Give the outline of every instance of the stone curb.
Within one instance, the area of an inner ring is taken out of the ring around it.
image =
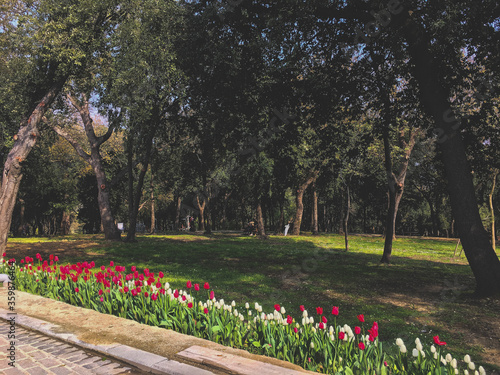
[[[177,375],[206,375],[213,374],[213,372],[202,369],[179,362],[151,353],[122,344],[96,345],[85,342],[77,338],[74,334],[68,333],[60,333],[54,331],[61,330],[61,326],[17,313],[15,313],[16,324],[24,328],[41,333],[49,337],[57,339],[104,355],[134,366],[144,371],[160,375],[164,374]],[[8,321],[12,315],[6,310],[0,308],[0,320]]]

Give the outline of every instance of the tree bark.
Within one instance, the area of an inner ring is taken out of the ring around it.
[[[401,148],[405,151],[401,158],[400,165],[397,175],[393,172],[393,167],[388,130],[384,131],[384,145],[385,163],[388,185],[388,210],[386,218],[385,233],[385,238],[383,255],[381,261],[383,263],[390,263],[392,252],[393,241],[395,238],[395,228],[398,209],[403,194],[406,175],[408,167],[410,156],[416,141],[416,132],[410,128],[409,133],[409,141],[406,143],[404,130],[400,128],[399,135],[399,143]]]
[[[491,215],[491,242],[493,250],[497,249],[496,248],[496,233],[495,220],[495,216],[493,202],[493,196],[495,191],[496,185],[496,179],[499,172],[498,170],[495,170],[493,176],[493,182],[491,191],[489,195],[489,203]]]
[[[31,112],[29,117],[21,122],[18,133],[15,137],[15,142],[12,148],[8,154],[4,166],[2,177],[0,195],[0,254],[5,251],[12,219],[12,215],[20,184],[22,177],[22,167],[21,163],[25,160],[36,142],[38,135],[39,137],[38,125],[60,91],[66,81],[66,76],[54,82]]]
[[[155,226],[156,222],[155,217],[155,205],[154,186],[154,178],[152,170],[151,172],[150,186],[151,214],[151,221],[150,234],[154,234],[156,229]]]
[[[96,177],[98,193],[98,203],[101,220],[101,224],[106,240],[121,240],[121,231],[119,231],[115,223],[111,208],[109,187],[100,152],[100,148],[103,143],[109,139],[113,132],[114,127],[111,123],[105,135],[97,137],[94,130],[93,121],[90,115],[88,99],[83,95],[83,100],[80,104],[76,98],[69,94],[67,96],[73,106],[78,112],[82,120],[87,138],[90,148],[90,155],[86,153],[80,144],[73,140],[71,136],[62,129],[54,125],[51,125],[52,129],[71,144],[82,159],[86,161],[92,168]]]
[[[345,247],[345,251],[349,251],[348,229],[348,225],[350,210],[351,203],[350,198],[350,192],[349,185],[346,185],[346,189],[347,201],[346,210],[344,218],[344,227]]]
[[[455,117],[448,101],[448,96],[440,83],[439,70],[430,51],[430,42],[424,28],[409,17],[403,29],[404,35],[407,41],[415,78],[419,86],[420,99],[426,111],[434,119],[434,125],[447,177],[453,215],[464,251],[476,280],[476,295],[492,295],[500,292],[500,261],[492,247],[489,236],[482,223],[476,199],[471,170],[467,160],[464,144],[460,133],[461,121]]]
[[[317,235],[319,233],[318,224],[318,197],[316,187],[316,183],[315,180],[312,184],[312,226],[311,230],[313,235]]]
[[[65,211],[62,213],[62,217],[60,227],[60,231],[62,235],[67,235],[70,233],[71,223],[71,215],[69,212]]]
[[[296,211],[295,218],[293,224],[293,228],[292,235],[299,235],[301,226],[304,207],[303,204],[303,197],[304,193],[307,188],[317,177],[317,172],[310,172],[302,183],[298,186],[296,200]]]
[[[140,202],[143,192],[144,179],[146,174],[149,163],[151,152],[153,136],[151,135],[148,139],[146,153],[145,159],[144,159],[141,170],[139,174],[136,188],[134,193],[133,188],[133,182],[132,185],[132,192],[133,200],[128,204],[132,204],[132,209],[129,210],[129,219],[130,227],[127,233],[127,242],[136,242],[136,228],[138,212],[139,212]],[[131,186],[129,183],[129,188]]]
[[[202,202],[200,202],[200,198],[198,194],[196,197],[196,203],[199,213],[199,217],[200,223],[199,227],[200,231],[205,231],[205,222],[204,211],[206,206],[206,202],[205,199],[202,199]]]
[[[257,234],[262,237],[266,237],[264,222],[263,216],[261,203],[260,198],[257,203],[256,212],[257,210]]]
[[[19,221],[16,232],[18,232],[16,234],[17,236],[22,235],[24,235],[25,219],[25,202],[23,199],[19,199],[20,206],[19,215]]]
[[[224,198],[222,210],[221,226],[223,230],[226,230],[227,228],[227,206],[230,195],[231,197],[232,192],[227,192],[224,194]]]
[[[180,219],[181,212],[182,198],[179,194],[177,197],[176,211],[175,222],[175,228],[172,229],[177,230],[180,228],[180,223],[181,217]]]

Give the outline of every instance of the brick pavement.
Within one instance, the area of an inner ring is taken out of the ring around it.
[[[8,337],[9,327],[8,322],[0,321],[0,373],[7,375],[25,374],[34,375],[77,375],[95,374],[118,375],[133,374],[142,375],[144,372],[113,360],[107,359],[69,344],[17,326],[15,328],[15,367],[10,366],[8,356],[10,345]]]

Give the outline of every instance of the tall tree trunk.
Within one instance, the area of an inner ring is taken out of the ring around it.
[[[397,175],[393,172],[393,167],[388,130],[384,131],[384,144],[385,164],[388,186],[388,197],[389,201],[385,229],[385,239],[383,255],[381,261],[383,263],[390,263],[393,241],[395,237],[395,229],[397,213],[404,189],[405,180],[411,153],[414,147],[416,140],[416,131],[410,128],[409,133],[409,141],[406,143],[404,130],[400,128],[399,135],[399,143],[404,152],[401,158],[400,165]]]
[[[312,184],[312,226],[311,230],[313,235],[317,235],[319,231],[318,228],[318,197],[316,187],[316,183],[315,180]]]
[[[295,218],[293,224],[293,228],[292,235],[299,235],[301,226],[304,207],[303,204],[303,197],[304,193],[307,188],[317,177],[317,172],[311,171],[302,183],[298,186],[296,198],[296,211]]]
[[[143,192],[144,179],[146,174],[149,163],[151,152],[153,136],[151,136],[148,143],[148,147],[146,151],[146,155],[140,172],[138,178],[137,185],[134,193],[132,191],[133,201],[131,202],[132,206],[132,210],[129,210],[129,221],[131,226],[127,234],[127,241],[132,242],[136,241],[136,228],[138,212],[139,212],[140,202]]]
[[[430,51],[430,41],[425,29],[409,17],[403,29],[405,37],[409,46],[409,51],[414,70],[414,75],[419,86],[420,99],[426,111],[433,119],[436,132],[447,177],[453,215],[464,251],[476,280],[476,294],[481,295],[491,295],[500,292],[500,261],[492,247],[489,236],[483,225],[477,204],[471,171],[467,158],[463,141],[460,132],[461,122],[453,116],[453,112],[448,101],[449,96],[440,84],[439,69]]]
[[[199,213],[200,228],[198,229],[201,231],[205,231],[205,218],[204,213],[206,205],[206,200],[204,199],[203,198],[201,202],[200,200],[200,196],[198,194],[196,197],[196,203]]]
[[[207,234],[208,235],[212,233],[212,213],[211,208],[212,210],[211,204],[211,200],[207,196],[206,200],[205,211],[205,220],[206,218],[205,229],[204,234]]]
[[[229,197],[231,196],[232,192],[226,192],[224,195],[224,199],[223,203],[222,212],[221,226],[223,230],[226,230],[227,228],[227,208]]]
[[[495,220],[495,216],[493,202],[493,196],[495,191],[496,185],[496,179],[499,172],[498,170],[495,170],[493,176],[493,182],[491,191],[489,195],[489,203],[491,215],[491,240],[492,246],[495,251],[496,248],[496,235]]]
[[[175,227],[172,229],[176,230],[181,227],[180,226],[181,214],[182,198],[179,194],[177,197],[176,211],[175,222]]]
[[[67,235],[70,233],[71,223],[71,215],[67,210],[63,211],[62,216],[60,227],[60,233],[63,235]]]
[[[109,187],[100,152],[100,148],[103,143],[107,141],[112,134],[115,124],[110,124],[107,133],[102,136],[97,137],[94,131],[93,122],[90,113],[88,100],[85,95],[82,95],[83,99],[81,103],[69,93],[67,96],[72,105],[78,112],[82,120],[87,138],[90,148],[90,155],[86,152],[80,144],[73,139],[69,133],[53,124],[51,126],[53,130],[68,141],[74,148],[80,157],[88,163],[92,168],[96,177],[98,192],[98,203],[100,214],[102,228],[104,232],[106,240],[121,240],[121,232],[117,227],[115,223],[111,208]]]
[[[39,135],[38,126],[44,115],[51,105],[66,81],[66,76],[56,81],[47,91],[32,111],[27,119],[24,119],[21,123],[12,148],[8,154],[5,162],[2,177],[0,195],[0,253],[5,252],[12,220],[12,216],[22,176],[22,162],[25,161],[28,155],[35,144]]]
[[[348,225],[350,210],[351,203],[350,198],[350,192],[349,185],[346,185],[346,189],[347,201],[346,210],[344,218],[344,227],[345,247],[346,251],[349,251],[348,230]]]
[[[257,234],[264,237],[266,236],[264,224],[263,214],[262,211],[261,200],[259,199],[257,203],[256,212],[257,210]]]
[[[150,234],[154,234],[156,229],[155,226],[156,222],[155,215],[155,206],[154,185],[154,176],[152,171],[151,170],[150,186],[151,216],[151,221]]]
[[[24,235],[25,219],[25,202],[23,199],[19,199],[20,206],[19,215],[19,222],[17,230],[17,235]]]
[[[154,137],[159,126],[160,118],[160,109],[157,105],[152,108],[151,121],[154,125],[150,125],[141,141],[142,144],[141,149],[144,153],[141,163],[141,169],[138,177],[136,186],[134,192],[133,165],[132,161],[133,155],[133,139],[128,139],[128,155],[129,183],[129,230],[127,233],[127,241],[132,242],[136,242],[136,232],[137,218],[140,207],[140,203],[143,192],[144,181],[149,165],[152,153]]]

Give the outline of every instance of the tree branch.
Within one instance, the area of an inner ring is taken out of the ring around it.
[[[68,141],[73,147],[80,157],[81,157],[89,164],[91,164],[91,159],[90,155],[86,153],[80,144],[75,140],[73,138],[71,135],[61,128],[55,125],[50,124],[45,115],[42,119],[46,124],[60,136]]]

